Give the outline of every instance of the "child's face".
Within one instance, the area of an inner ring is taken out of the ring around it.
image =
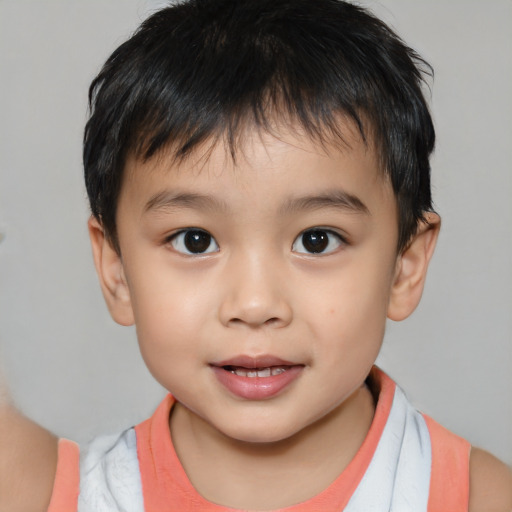
[[[177,166],[164,156],[145,163],[129,158],[119,201],[117,220],[121,256],[116,292],[120,305],[110,306],[114,316],[121,323],[135,322],[142,355],[153,376],[190,411],[232,438],[253,442],[282,440],[302,430],[340,405],[362,385],[379,352],[399,260],[397,253],[397,210],[392,188],[378,167],[373,150],[367,148],[353,132],[348,137],[350,148],[324,151],[307,138],[285,132],[278,138],[253,134],[234,164],[225,148],[219,143],[206,160],[199,153]]]

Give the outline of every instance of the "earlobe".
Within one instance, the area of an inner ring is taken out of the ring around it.
[[[103,294],[112,318],[118,323],[126,326],[133,325],[134,321],[129,290],[124,273],[122,261],[120,256],[106,237],[100,222],[96,218],[91,217],[88,222],[88,227],[92,248],[95,265]]]
[[[408,246],[398,257],[388,310],[388,318],[398,321],[405,319],[413,312],[419,303],[424,287],[428,266],[434,251],[440,228],[440,217],[431,211],[425,214],[425,221],[420,221],[417,232]]]

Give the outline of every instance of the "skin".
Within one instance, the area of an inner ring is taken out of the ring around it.
[[[481,511],[490,512],[508,512],[512,511],[512,470],[491,454],[478,448],[472,448],[470,460],[470,485],[469,512],[477,512]]]
[[[52,492],[57,462],[57,438],[52,434],[18,412],[13,406],[7,396],[7,391],[2,388],[0,375],[0,510],[12,512],[43,512],[47,510]]]

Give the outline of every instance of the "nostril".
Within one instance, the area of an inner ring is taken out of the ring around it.
[[[259,327],[263,326],[274,327],[278,326],[282,321],[279,317],[272,317],[262,322],[258,321],[251,321],[250,319],[244,320],[245,319],[235,317],[235,318],[230,319],[229,323],[234,326],[239,325],[247,325],[255,327]]]
[[[246,293],[245,296],[239,289],[238,293],[232,295],[223,302],[219,310],[219,318],[224,326],[229,325],[234,328],[243,326],[252,328],[265,327],[277,328],[288,324],[293,316],[291,308],[287,301],[281,299],[283,298],[276,297],[277,293],[272,294],[268,293],[260,295]]]

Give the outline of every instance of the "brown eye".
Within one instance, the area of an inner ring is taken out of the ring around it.
[[[170,242],[172,246],[177,252],[194,255],[195,254],[200,255],[219,251],[219,248],[213,237],[207,231],[196,229],[189,229],[181,231],[173,236]]]
[[[302,236],[302,243],[304,248],[309,252],[314,253],[318,253],[322,252],[327,248],[329,241],[327,233],[323,231],[319,231],[318,230],[305,232]]]
[[[305,231],[297,237],[292,247],[293,252],[312,254],[327,254],[339,248],[344,242],[343,238],[338,234],[330,230],[316,228]]]

